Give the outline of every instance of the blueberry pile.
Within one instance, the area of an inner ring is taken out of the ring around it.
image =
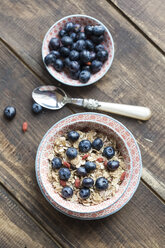
[[[52,38],[49,43],[49,48],[50,52],[44,59],[45,64],[48,66],[50,65],[54,67],[56,71],[60,72],[64,70],[68,72],[71,79],[78,80],[82,83],[86,83],[90,78],[92,73],[97,73],[101,68],[103,64],[108,58],[108,53],[102,44],[101,44],[104,40],[104,36],[105,28],[101,25],[92,26],[90,25],[86,25],[83,32],[81,25],[77,23],[68,22],[63,29],[59,31],[58,37]]]
[[[53,170],[58,170],[59,179],[62,180],[63,184],[61,184],[63,187],[61,194],[65,199],[73,196],[73,191],[72,187],[66,185],[66,183],[69,179],[73,170],[74,170],[74,175],[79,178],[77,182],[75,181],[75,187],[80,189],[79,194],[81,199],[86,199],[90,197],[90,188],[94,188],[98,191],[102,191],[107,189],[109,184],[108,185],[108,180],[104,177],[98,177],[95,182],[90,176],[90,173],[94,172],[97,168],[96,163],[94,162],[88,161],[87,157],[85,157],[86,160],[84,165],[77,168],[71,166],[73,159],[77,157],[78,153],[84,156],[88,152],[92,149],[99,151],[103,146],[103,142],[101,138],[96,138],[92,143],[88,140],[81,140],[79,143],[78,149],[71,147],[67,148],[66,153],[67,158],[69,159],[69,163],[67,162],[62,162],[62,159],[58,157],[54,157],[51,162]],[[115,155],[115,151],[113,147],[108,146],[103,149],[102,156],[107,159],[111,159]],[[119,161],[115,160],[108,160],[105,168],[109,171],[114,171],[120,166]],[[72,144],[79,139],[80,136],[78,132],[74,131],[70,131],[67,135],[67,138]],[[82,183],[76,186],[76,183],[80,182],[80,178]]]

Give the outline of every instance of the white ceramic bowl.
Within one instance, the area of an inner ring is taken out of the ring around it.
[[[39,186],[42,192],[45,197],[55,208],[63,213],[72,217],[84,219],[91,219],[102,218],[113,213],[117,211],[127,203],[130,199],[134,193],[139,183],[141,172],[141,168],[142,168],[140,152],[137,144],[133,136],[127,129],[127,128],[116,120],[108,116],[96,113],[81,113],[79,114],[71,115],[62,120],[57,123],[50,129],[48,131],[43,138],[39,146],[36,157],[36,175]],[[80,130],[86,127],[103,132],[110,136],[114,137],[116,139],[118,148],[123,156],[127,167],[126,177],[120,186],[118,191],[112,198],[94,206],[84,206],[81,204],[73,203],[64,199],[57,193],[55,191],[51,183],[48,178],[49,164],[48,159],[48,154],[52,151],[55,138],[60,135],[74,129]]]
[[[42,46],[42,56],[43,62],[46,55],[50,52],[48,46],[50,39],[54,37],[58,37],[58,34],[60,30],[64,28],[64,25],[68,22],[78,23],[81,24],[82,28],[86,26],[87,25],[103,25],[105,29],[105,33],[104,36],[105,38],[103,44],[108,52],[108,59],[103,65],[100,71],[94,74],[92,74],[90,79],[87,83],[83,84],[78,80],[74,80],[70,78],[66,72],[57,72],[52,66],[48,66],[44,63],[48,71],[52,76],[53,77],[65,85],[83,87],[81,86],[86,86],[90,85],[94,83],[103,77],[107,72],[111,66],[114,56],[114,45],[111,33],[109,31],[105,26],[105,25],[98,20],[92,17],[84,15],[77,15],[79,14],[75,15],[67,16],[61,19],[51,26],[44,38]]]

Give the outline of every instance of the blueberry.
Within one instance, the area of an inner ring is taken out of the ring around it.
[[[93,31],[94,27],[90,25],[86,25],[88,26],[85,26],[84,31],[87,36],[89,36],[93,34]]]
[[[59,31],[59,35],[62,39],[62,37],[67,35],[67,34],[66,30],[63,29]]]
[[[113,160],[111,162],[110,160],[107,164],[107,169],[110,171],[114,171],[118,168],[120,164],[119,165],[119,161]]]
[[[76,171],[78,176],[86,176],[87,175],[87,171],[86,171],[85,167],[79,167],[79,169],[78,167]]]
[[[55,55],[56,59],[59,58],[60,58],[60,54],[59,51],[55,50],[53,50],[49,53]]]
[[[96,138],[92,143],[92,148],[94,148],[94,149],[99,151],[103,146],[103,142],[100,138]]]
[[[98,60],[103,61],[101,62],[105,62],[108,58],[108,52],[106,50],[102,50],[97,52],[97,56]]]
[[[7,106],[4,110],[4,116],[9,120],[11,120],[15,117],[16,113],[16,108],[11,106]]]
[[[71,47],[71,50],[76,50],[76,42],[74,42]]]
[[[73,72],[77,72],[80,68],[80,64],[76,61],[71,61],[70,63],[69,70]]]
[[[61,72],[63,70],[64,64],[63,66],[63,61],[61,59],[57,59],[55,62],[54,67],[56,71]]]
[[[49,49],[52,50],[57,50],[60,46],[60,42],[59,38],[51,38],[51,39],[49,43]]]
[[[90,55],[90,61],[91,61],[95,60],[96,56],[96,53],[95,52],[91,52]]]
[[[66,68],[69,68],[70,67],[71,59],[70,61],[69,57],[68,57],[64,59],[64,64]]]
[[[88,161],[85,163],[85,168],[88,173],[95,170],[96,168],[96,164],[94,162]]]
[[[69,36],[63,36],[61,39],[61,41],[64,47],[65,45],[67,47],[72,45],[73,43],[73,39]]]
[[[84,32],[79,32],[77,35],[77,40],[86,40],[86,36]]]
[[[74,42],[77,40],[77,34],[73,32],[73,33],[70,34],[70,36]]]
[[[92,41],[90,40],[86,40],[86,49],[90,51],[93,51],[94,49],[94,45]]]
[[[91,64],[91,71],[94,73],[98,72],[101,68],[103,64],[102,63],[102,62],[97,60],[93,60]]]
[[[94,184],[94,180],[93,179],[89,177],[90,178],[84,178],[82,182],[82,186],[86,188],[91,188]]]
[[[51,162],[52,165],[52,169],[58,169],[62,166],[62,162],[60,158],[56,157],[54,157]]]
[[[74,80],[78,80],[79,79],[80,71],[79,69],[77,72],[73,72],[71,71],[70,73],[70,77]]]
[[[105,147],[103,151],[103,157],[104,155],[107,159],[111,159],[115,154],[115,151],[113,147],[109,146],[107,147]]]
[[[77,23],[77,24],[74,25],[74,30],[72,30],[76,33],[79,33],[81,30],[81,25]]]
[[[84,153],[88,152],[91,148],[91,142],[88,140],[82,140],[79,144],[79,151]]]
[[[95,47],[96,52],[103,50],[105,50],[104,46],[101,44],[97,45]]]
[[[90,72],[86,70],[87,71],[84,70],[80,72],[79,77],[79,81],[83,83],[85,83],[90,79],[91,75],[91,73]]]
[[[70,53],[69,57],[71,61],[72,60],[73,62],[73,60],[77,61],[75,60],[79,60],[79,52],[75,50],[72,50]]]
[[[67,186],[63,187],[63,188],[61,192],[62,196],[62,197],[67,198],[68,198],[72,197],[73,193],[73,189],[71,187]]]
[[[36,114],[37,114],[41,113],[43,108],[42,107],[41,105],[37,103],[33,103],[32,107],[32,111]]]
[[[70,177],[71,173],[69,169],[67,168],[60,168],[59,173],[59,178],[62,180],[67,181]]]
[[[104,41],[104,36],[103,35],[99,36],[92,35],[91,38],[91,39],[95,44],[99,44]]]
[[[74,30],[74,24],[72,22],[67,22],[65,25],[65,29],[67,33],[68,31],[68,33]]]
[[[99,177],[96,181],[95,185],[97,190],[102,191],[102,190],[106,190],[108,187],[108,180],[104,177]]]
[[[66,47],[65,48],[64,46],[60,48],[60,53],[63,58],[64,58],[68,57],[70,53],[70,49]]]
[[[86,65],[88,66],[83,66],[82,69],[82,71],[86,70],[84,71],[89,71],[90,72],[91,71],[90,66]]]
[[[86,199],[90,197],[90,189],[86,188],[81,188],[83,189],[80,189],[79,195],[82,199]]]
[[[100,36],[104,34],[105,28],[101,25],[97,26],[94,26],[93,30],[93,34],[97,36]]]
[[[49,65],[53,65],[54,64],[56,60],[56,56],[52,53],[49,53],[44,59],[45,64],[48,66]]]
[[[81,51],[85,49],[86,45],[85,40],[79,40],[76,42],[75,49],[80,52]]]
[[[90,61],[90,52],[87,50],[83,50],[80,54],[80,58],[81,62],[86,63]]]
[[[74,131],[70,131],[69,133],[68,131],[67,137],[69,140],[70,141],[74,142],[78,140],[80,136],[78,132]]]
[[[66,154],[69,159],[73,159],[77,157],[77,149],[73,147],[69,147],[66,151]]]

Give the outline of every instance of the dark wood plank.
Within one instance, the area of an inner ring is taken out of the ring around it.
[[[8,103],[14,104],[17,108],[17,115],[12,122],[7,122],[1,115],[0,124],[0,181],[18,200],[39,223],[43,227],[63,246],[69,248],[74,247],[107,248],[111,246],[112,248],[123,247],[129,248],[146,247],[163,247],[163,224],[164,226],[163,206],[162,202],[142,183],[131,201],[119,212],[103,220],[93,221],[81,221],[72,219],[63,215],[55,210],[45,199],[42,195],[38,187],[35,176],[34,166],[36,150],[39,142],[48,126],[64,115],[65,111],[70,112],[65,108],[57,118],[57,114],[46,112],[42,115],[34,117],[28,109],[31,103],[30,96],[30,89],[41,82],[9,51],[3,46],[1,46],[1,68],[2,82],[0,85],[0,97],[1,101],[0,110],[2,112],[4,106]],[[24,119],[29,121],[29,130],[23,135],[20,127]],[[19,89],[21,89],[21,93],[18,93]]]
[[[0,217],[1,215],[0,224],[0,244],[1,248],[21,248],[19,247],[26,248],[30,247],[37,248],[44,248],[42,247],[51,248],[55,248],[60,247],[52,240],[48,234],[39,227],[36,223],[26,212],[0,184]]]
[[[164,32],[165,28],[165,21],[164,17],[165,9],[165,5],[163,0],[156,0],[158,1],[150,0],[151,1],[143,0],[136,1],[126,0],[108,0],[108,2],[113,2],[117,8],[118,8],[132,21],[153,41],[157,44],[158,47],[165,51],[165,36]]]
[[[40,1],[40,5],[35,1],[30,2],[26,0],[19,1],[16,5],[13,1],[8,0],[2,1],[1,16],[1,29],[2,37],[40,77],[48,84],[57,82],[50,77],[44,68],[41,59],[41,45],[43,37],[50,26],[59,19],[66,15],[78,13],[84,13],[95,17],[97,12],[97,18],[103,22],[109,29],[112,33],[115,44],[115,58],[112,67],[103,79],[94,86],[81,89],[69,89],[69,87],[65,87],[71,95],[96,98],[102,100],[122,103],[148,106],[152,109],[153,115],[150,121],[144,123],[126,118],[112,115],[122,122],[132,131],[140,146],[142,152],[144,169],[145,174],[143,178],[164,199],[164,183],[165,179],[164,170],[164,146],[162,140],[164,133],[163,123],[165,119],[164,102],[165,85],[164,83],[164,59],[161,53],[155,48],[128,22],[106,1],[101,2],[92,0],[90,1],[82,1],[76,2],[72,0],[68,1]],[[76,111],[83,111],[81,108]],[[156,186],[154,182],[157,182]]]

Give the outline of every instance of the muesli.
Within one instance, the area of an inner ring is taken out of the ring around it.
[[[113,139],[109,139],[105,134],[95,131],[90,131],[86,132],[77,130],[78,131],[71,131],[62,136],[56,138],[52,152],[48,158],[50,163],[49,172],[49,178],[56,192],[60,194],[64,199],[87,206],[95,205],[111,198],[118,190],[120,185],[124,179],[126,171],[126,167],[124,160],[116,146],[116,141]]]

